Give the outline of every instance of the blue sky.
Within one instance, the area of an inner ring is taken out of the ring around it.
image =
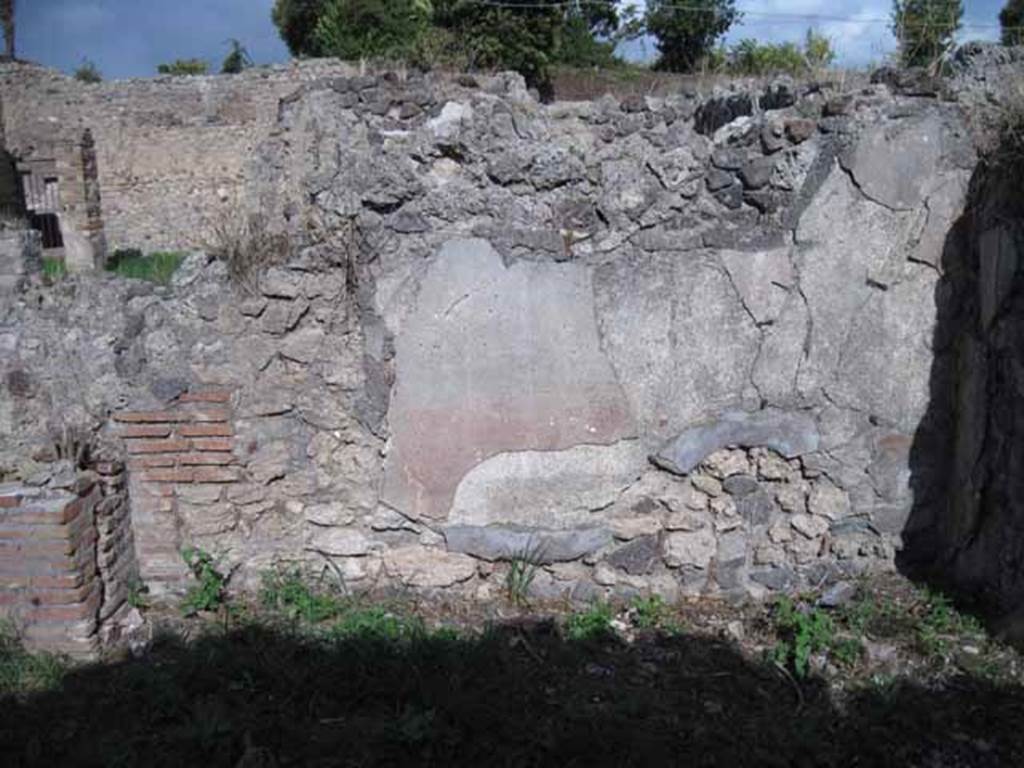
[[[94,61],[106,78],[152,76],[158,63],[181,57],[204,57],[216,67],[227,51],[227,38],[239,38],[257,63],[285,62],[289,55],[270,20],[271,0],[45,0],[17,0],[18,56],[67,71],[73,70],[85,57]],[[813,25],[833,38],[842,65],[863,65],[879,61],[895,47],[886,23],[892,0],[739,0],[738,5],[748,13],[743,23],[730,31],[729,40],[751,37],[773,41],[801,39],[807,27]],[[966,0],[966,25],[973,25],[964,30],[963,37],[989,39],[997,37],[997,15],[1005,0]],[[654,57],[655,50],[650,41],[638,41],[630,47],[631,57]],[[853,18],[844,22],[822,18],[817,24],[807,17],[815,16]],[[776,15],[789,14],[784,20]]]

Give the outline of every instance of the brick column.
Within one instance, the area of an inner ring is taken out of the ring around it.
[[[206,390],[181,395],[168,409],[156,411],[126,411],[115,414],[114,419],[121,424],[120,437],[124,440],[128,456],[129,492],[136,549],[140,576],[154,594],[177,591],[186,583],[189,574],[180,554],[181,548],[188,543],[182,531],[177,506],[178,489],[184,485],[223,485],[239,480],[239,467],[235,454],[229,390]]]
[[[0,615],[14,622],[29,647],[85,658],[93,657],[98,649],[96,633],[103,588],[97,573],[95,511],[103,495],[100,486],[87,478],[78,484],[79,494],[8,485],[0,487]]]

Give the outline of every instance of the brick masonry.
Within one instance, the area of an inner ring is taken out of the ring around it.
[[[121,411],[113,416],[126,452],[135,541],[143,579],[154,592],[174,590],[182,585],[189,575],[179,551],[187,544],[181,523],[182,516],[191,510],[191,503],[198,495],[206,505],[216,505],[226,493],[224,487],[240,481],[243,469],[236,455],[230,391],[226,389],[207,389],[183,393],[165,409]]]
[[[87,659],[98,651],[97,630],[102,619],[110,616],[125,600],[127,579],[133,564],[129,520],[117,511],[125,507],[116,486],[123,471],[103,475],[83,471],[69,490],[32,488],[19,485],[0,485],[0,617],[10,620],[29,647]]]

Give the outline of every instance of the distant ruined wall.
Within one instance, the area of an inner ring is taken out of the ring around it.
[[[133,526],[142,576],[154,591],[181,591],[188,579],[177,550],[195,544],[219,556],[238,587],[252,586],[266,568],[289,562],[335,570],[353,590],[398,585],[488,598],[500,590],[509,559],[528,556],[544,565],[531,587],[537,596],[585,598],[643,593],[759,596],[893,567],[915,530],[933,529],[951,460],[950,433],[930,429],[954,419],[941,385],[950,376],[948,297],[964,292],[961,273],[948,269],[949,244],[970,200],[978,156],[956,91],[925,79],[862,83],[847,91],[781,82],[707,94],[539,105],[515,76],[434,78],[413,74],[327,76],[282,97],[241,175],[239,214],[260,211],[269,231],[287,234],[292,250],[249,290],[230,284],[227,265],[196,252],[165,288],[98,275],[25,288],[0,307],[0,346],[7,386],[0,398],[0,469],[14,478],[38,472],[34,445],[62,422],[85,426],[127,456]],[[155,91],[185,87],[175,80],[147,84]],[[167,199],[168,212],[183,204],[180,189]]]
[[[232,76],[164,77],[85,84],[48,68],[22,64],[0,63],[0,90],[6,148],[20,160],[55,159],[65,213],[63,225],[86,237],[90,234],[86,186],[82,174],[81,142],[87,129],[95,141],[105,234],[111,248],[134,247],[149,250],[200,245],[206,231],[236,204],[250,155],[275,126],[278,101],[308,80],[333,74],[351,74],[355,68],[338,62],[312,61],[281,67],[263,68]]]

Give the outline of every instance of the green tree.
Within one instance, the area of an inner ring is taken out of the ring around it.
[[[809,28],[806,34],[804,48],[804,55],[809,66],[813,68],[822,68],[830,66],[837,57],[830,38]]]
[[[1001,43],[1008,46],[1024,45],[1024,0],[1009,0],[1000,13],[999,18],[1002,29]]]
[[[368,57],[405,58],[415,50],[421,38],[428,28],[432,10],[428,0],[328,0],[318,21],[314,34],[317,50],[322,54],[347,59],[358,59]]]
[[[102,81],[102,75],[95,63],[88,59],[83,59],[82,64],[74,71],[73,76],[77,81],[90,84],[97,83]]]
[[[643,34],[643,25],[635,5],[630,4],[620,9],[617,0],[595,0],[592,2],[570,7],[566,10],[560,36],[557,60],[567,65],[583,67],[600,66],[614,66],[620,62],[614,53],[620,42],[638,37]]]
[[[475,0],[439,0],[435,6],[434,23],[451,32],[462,48],[468,68],[491,68],[512,69],[523,75],[528,84],[547,92],[550,86],[550,67],[559,60],[565,21],[564,5],[558,0],[508,0],[500,7],[480,3]]]
[[[907,66],[923,66],[936,64],[947,51],[960,27],[963,15],[963,0],[893,0],[892,29],[899,43],[902,63]]]
[[[663,70],[682,72],[692,72],[713,50],[717,42],[742,15],[736,8],[735,0],[692,0],[684,6],[672,0],[648,0],[645,19],[648,32],[655,37],[659,56],[656,67]]]
[[[207,74],[209,67],[208,63],[202,59],[194,58],[188,59],[177,59],[170,63],[163,63],[158,65],[157,69],[159,74],[178,75],[202,75]]]
[[[271,13],[272,20],[293,56],[316,56],[320,54],[315,37],[315,30],[328,0],[276,0]]]
[[[246,49],[239,40],[231,38],[228,42],[230,48],[229,52],[222,63],[221,70],[221,74],[237,74],[248,68],[253,67],[253,62]]]
[[[2,24],[5,43],[5,58],[12,61],[15,57],[15,0],[0,0],[0,24]]]

